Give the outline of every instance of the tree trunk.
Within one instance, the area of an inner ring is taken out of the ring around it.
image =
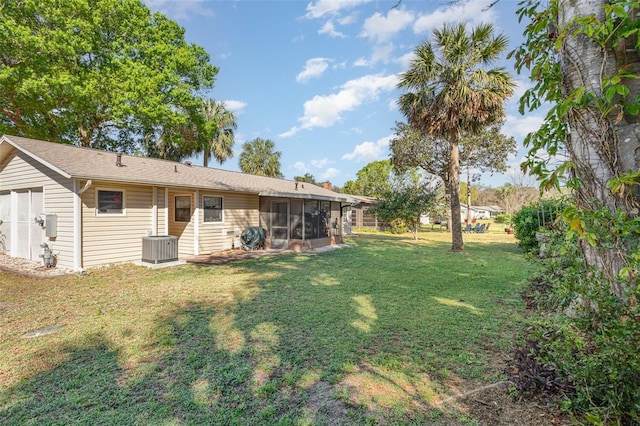
[[[91,131],[79,123],[78,126],[78,131],[80,138],[81,146],[84,147],[91,147],[91,138],[92,134]]]
[[[581,183],[575,194],[578,206],[586,210],[596,210],[604,206],[610,210],[623,209],[632,217],[637,216],[640,198],[633,194],[624,198],[611,192],[606,186],[608,181],[629,171],[637,171],[640,167],[640,128],[638,124],[638,117],[616,111],[604,116],[595,106],[576,108],[568,112],[568,122],[570,130],[567,147],[571,159],[575,165],[574,173]],[[558,20],[560,29],[568,29],[568,34],[560,50],[560,60],[563,80],[562,85],[563,95],[568,95],[577,88],[584,87],[587,93],[602,94],[602,82],[623,67],[636,76],[640,71],[640,57],[634,44],[635,40],[624,42],[617,48],[610,47],[604,48],[582,34],[572,32],[571,27],[576,25],[574,19],[594,15],[600,22],[604,21],[604,6],[607,0],[562,0],[559,5]],[[608,276],[612,285],[612,290],[618,297],[622,297],[622,284],[615,282],[614,278],[625,264],[625,253],[618,250],[594,247],[583,241],[581,245],[586,261]],[[631,93],[628,99],[635,99],[640,93],[640,80],[626,81]]]
[[[451,143],[451,155],[449,179],[450,199],[451,214],[452,252],[460,252],[464,251],[464,246],[462,233],[461,218],[460,196],[459,191],[460,172],[459,159],[459,136],[456,130],[452,130]]]
[[[469,164],[466,165],[467,177],[466,199],[467,207],[467,213],[466,215],[467,223],[471,223],[471,209],[470,211],[471,203],[471,186],[470,171]]]

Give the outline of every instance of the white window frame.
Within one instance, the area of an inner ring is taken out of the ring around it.
[[[192,219],[194,212],[193,199],[193,195],[191,194],[176,194],[174,195],[173,204],[173,219],[175,223],[190,223]],[[189,220],[187,221],[182,220],[178,220],[176,216],[177,200],[180,197],[189,197],[189,210],[190,208],[189,215]]]
[[[105,188],[101,187],[96,189],[95,194],[95,213],[96,217],[126,217],[126,190],[119,188]],[[106,192],[108,191],[113,192],[122,192],[122,212],[101,212],[99,205],[99,192]]]
[[[212,224],[217,224],[224,223],[224,217],[225,219],[224,210],[224,197],[218,195],[210,194],[201,194],[201,205],[203,220],[203,224],[207,225]],[[220,220],[209,221],[205,221],[205,213],[206,211],[204,199],[206,197],[219,198],[221,201],[220,216]]]

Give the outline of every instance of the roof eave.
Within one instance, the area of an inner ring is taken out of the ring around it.
[[[72,176],[68,173],[31,152],[25,149],[10,139],[10,137],[4,134],[0,139],[0,143],[5,142],[12,146],[17,150],[27,155],[35,160],[66,178],[71,178]]]
[[[232,186],[222,186],[202,185],[183,183],[179,183],[167,181],[135,180],[127,179],[128,180],[120,179],[116,179],[102,176],[92,175],[72,175],[69,177],[82,180],[86,179],[123,184],[136,185],[143,185],[161,187],[168,187],[183,188],[203,190],[212,190],[245,193],[259,194],[259,192],[255,190],[249,190],[245,188],[241,188]]]
[[[342,202],[346,203],[353,202],[348,199],[343,197],[320,195],[317,194],[303,193],[277,192],[273,191],[263,191],[258,193],[260,196],[279,197],[287,198],[306,199],[311,200],[311,199],[327,201],[331,201]]]

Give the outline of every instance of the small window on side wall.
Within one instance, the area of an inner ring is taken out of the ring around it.
[[[191,218],[191,196],[175,196],[175,222],[190,222]]]
[[[223,222],[223,202],[222,197],[204,195],[202,198],[203,214],[203,220],[205,223],[216,222]]]
[[[112,190],[97,190],[97,202],[96,215],[125,215],[125,206],[124,201],[125,197],[124,191]]]

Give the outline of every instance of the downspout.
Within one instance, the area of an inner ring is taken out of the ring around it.
[[[194,221],[194,248],[193,248],[195,256],[199,255],[199,190],[196,190],[195,194],[195,198]]]
[[[82,261],[82,209],[81,194],[85,192],[92,185],[92,181],[88,180],[82,188],[79,188],[79,180],[74,179],[73,184],[74,188],[73,205],[73,269],[77,272],[83,272]]]
[[[78,195],[80,195],[84,193],[92,184],[92,180],[90,179],[88,180],[87,180],[84,186],[78,191]]]

